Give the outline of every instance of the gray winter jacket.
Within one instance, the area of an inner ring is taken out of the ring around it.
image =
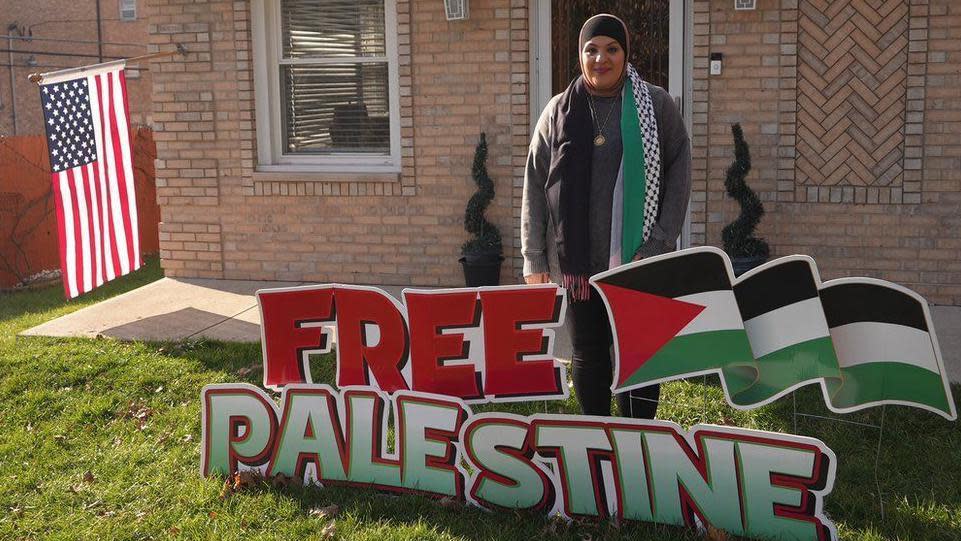
[[[646,257],[672,251],[682,228],[691,191],[691,160],[690,141],[682,118],[671,96],[661,87],[648,84],[656,117],[661,155],[661,184],[659,214],[649,239],[638,251],[637,256]],[[551,156],[551,129],[559,94],[549,101],[539,118],[530,145],[525,174],[521,220],[522,255],[524,259],[523,275],[549,272],[554,283],[560,283],[560,268],[547,208],[546,184]],[[591,238],[593,244],[604,240]],[[610,200],[602,204],[611,205]]]

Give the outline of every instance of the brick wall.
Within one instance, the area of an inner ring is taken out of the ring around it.
[[[505,243],[504,281],[511,280],[512,259],[520,249],[513,232],[512,198],[520,196],[514,180],[528,136],[526,73],[528,69],[526,46],[516,45],[527,40],[527,3],[509,0],[473,0],[468,21],[446,22],[442,2],[397,1],[401,89],[402,173],[395,181],[343,175],[320,179],[255,172],[255,127],[249,3],[241,1],[182,2],[175,0],[154,0],[149,3],[151,45],[156,48],[184,41],[193,52],[186,62],[174,59],[158,63],[154,75],[158,197],[162,207],[161,252],[167,276],[426,285],[461,285],[463,278],[457,261],[463,240],[463,209],[475,188],[469,171],[480,132],[487,131],[489,147],[488,169],[498,192],[487,216],[501,227]]]
[[[504,281],[519,278],[519,206],[528,137],[528,0],[473,0],[469,21],[445,22],[442,2],[397,1],[403,170],[396,178],[349,176],[310,178],[257,172],[249,2],[182,3],[176,0],[152,0],[150,33],[153,48],[185,41],[195,53],[185,62],[173,59],[157,64],[153,74],[158,146],[158,194],[162,207],[161,249],[168,275],[392,284],[461,285],[457,256],[466,235],[462,228],[463,207],[474,190],[469,168],[480,130],[487,131],[491,148],[488,166],[498,191],[488,215],[501,227],[505,242]],[[760,0],[755,11],[735,11],[729,0],[694,0],[692,243],[719,245],[721,228],[736,216],[737,205],[724,195],[723,178],[732,157],[731,122],[742,123],[755,165],[748,179],[767,206],[760,233],[770,241],[775,256],[802,252],[816,257],[823,279],[854,275],[874,276],[906,284],[938,303],[961,305],[961,6],[948,0],[888,0],[876,8],[851,0],[827,3],[810,0]],[[724,53],[723,75],[708,76],[709,55]]]
[[[720,244],[720,229],[736,215],[736,205],[724,196],[723,177],[733,153],[729,124],[740,121],[751,148],[754,168],[747,181],[758,191],[768,210],[759,232],[769,240],[775,255],[806,253],[816,258],[823,279],[855,275],[879,277],[910,286],[937,303],[961,305],[961,75],[961,4],[947,0],[887,0],[875,11],[862,2],[815,2],[808,0],[762,0],[755,11],[735,11],[727,0],[695,1],[694,170],[693,234],[695,243]],[[721,76],[708,76],[709,53],[724,53],[724,70]]]
[[[17,31],[10,31],[6,26],[15,22],[25,30],[29,28],[34,38],[32,41],[0,39],[0,48],[7,50],[9,45],[16,51],[12,55],[13,67],[9,67],[11,55],[6,52],[0,54],[0,134],[43,134],[43,121],[37,84],[27,81],[28,74],[97,63],[98,57],[96,15],[95,0],[0,0],[0,12],[3,16],[0,35],[18,35]],[[119,0],[100,0],[104,61],[144,54],[147,48],[147,19],[142,0],[137,1],[137,19],[133,21],[120,21]],[[150,100],[151,84],[149,69],[128,72],[127,79],[128,98],[132,125],[149,124],[152,106]],[[83,40],[87,43],[46,41],[42,38]],[[10,69],[12,69],[15,91],[11,91]],[[15,131],[13,119],[14,110],[17,118]],[[28,65],[31,58],[37,65]],[[79,54],[90,56],[70,56]]]

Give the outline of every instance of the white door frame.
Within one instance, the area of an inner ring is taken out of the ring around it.
[[[668,90],[678,104],[689,135],[692,130],[693,77],[693,9],[691,0],[670,0],[669,53],[669,86]],[[683,249],[691,246],[691,210],[689,201],[681,233],[678,240],[678,248]]]
[[[668,91],[676,99],[690,135],[692,127],[691,115],[693,92],[693,23],[692,0],[670,0],[669,47],[669,80]],[[551,0],[532,0],[529,12],[530,44],[530,93],[529,100],[530,104],[529,127],[531,134],[542,111],[552,96],[551,57]],[[679,248],[691,247],[691,218],[689,205],[678,243]]]
[[[529,126],[532,134],[542,111],[552,96],[551,55],[551,0],[533,0],[529,11],[530,45],[530,94],[529,99],[530,105]]]

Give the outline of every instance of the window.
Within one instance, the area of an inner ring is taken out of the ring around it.
[[[136,0],[120,0],[119,4],[120,14],[120,21],[133,21],[137,19],[136,10]]]
[[[265,171],[400,172],[400,143],[395,6],[395,0],[256,0],[252,7],[253,35],[255,54],[255,87],[257,106],[258,168]]]

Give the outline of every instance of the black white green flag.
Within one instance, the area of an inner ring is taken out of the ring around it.
[[[718,372],[728,400],[735,408],[748,409],[767,404],[806,384],[820,384],[829,408],[842,413],[886,403],[918,406],[954,420],[956,413],[927,306],[919,295],[895,284],[867,278],[849,278],[821,284],[813,258],[797,255],[776,259],[734,280],[728,255],[716,248],[703,246],[624,265],[592,277],[590,281],[601,294],[611,319],[615,346],[614,392],[622,392],[654,383]]]

